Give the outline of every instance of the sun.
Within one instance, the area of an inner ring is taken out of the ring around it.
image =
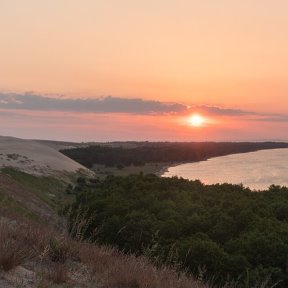
[[[195,114],[193,115],[188,118],[188,122],[191,126],[195,127],[199,127],[203,126],[205,122],[205,118],[202,116],[198,114]]]

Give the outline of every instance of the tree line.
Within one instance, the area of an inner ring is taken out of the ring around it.
[[[147,163],[188,162],[206,160],[212,157],[222,156],[230,154],[250,152],[265,149],[288,148],[288,143],[274,142],[201,142],[179,143],[166,142],[160,143],[146,143],[140,142],[135,144],[135,147],[126,148],[119,145],[119,147],[114,147],[99,145],[92,145],[87,147],[61,150],[62,153],[85,166],[89,168],[92,168],[94,164],[101,164],[109,167],[114,166],[123,166],[136,165],[140,166]]]

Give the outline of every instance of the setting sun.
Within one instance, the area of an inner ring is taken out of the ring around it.
[[[199,127],[203,126],[204,122],[205,122],[205,118],[198,114],[196,114],[192,115],[191,117],[189,117],[188,121],[191,126],[195,127]]]

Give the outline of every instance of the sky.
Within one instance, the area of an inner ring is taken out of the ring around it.
[[[35,138],[74,141],[114,141],[118,140],[181,141],[234,141],[287,140],[288,118],[288,29],[288,0],[163,0],[51,0],[47,1],[31,0],[0,0],[0,134],[24,138]]]

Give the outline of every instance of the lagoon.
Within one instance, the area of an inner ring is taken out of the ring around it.
[[[176,166],[170,167],[162,175],[162,177],[166,177],[177,176],[192,180],[198,179],[205,184],[228,183],[237,184],[241,184],[254,190],[260,190],[267,189],[272,184],[284,186],[288,186],[288,148],[283,149],[276,149],[256,151],[257,152],[244,153],[212,158],[205,161],[181,164]]]

